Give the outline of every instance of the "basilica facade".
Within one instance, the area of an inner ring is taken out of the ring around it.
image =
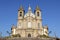
[[[28,10],[25,14],[25,11],[22,6],[21,6],[18,11],[18,15],[17,26],[12,25],[11,31],[11,35],[15,35],[18,34],[22,37],[37,37],[39,35],[44,35],[48,36],[48,26],[42,26],[42,20],[40,8],[39,9],[38,5],[34,11],[34,14],[32,11],[31,7],[29,5]]]

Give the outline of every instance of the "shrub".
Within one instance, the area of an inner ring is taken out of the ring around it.
[[[36,37],[45,38],[49,38],[49,36],[43,35],[39,35]]]
[[[11,36],[13,37],[22,37],[18,34],[14,35]]]

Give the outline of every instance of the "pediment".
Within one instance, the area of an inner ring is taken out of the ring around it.
[[[24,17],[24,18],[28,17],[32,17],[35,18],[35,15],[32,13],[26,13]]]

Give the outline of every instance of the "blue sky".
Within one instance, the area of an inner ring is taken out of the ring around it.
[[[49,29],[49,31],[53,31],[52,32],[50,35],[50,36],[54,36],[56,34],[57,37],[60,37],[60,0],[0,0],[0,32],[2,32],[2,36],[7,36],[9,35],[5,32],[7,31],[11,32],[11,28],[12,24],[16,25],[17,23],[17,18],[18,10],[20,7],[20,5],[22,5],[25,11],[26,12],[27,12],[29,4],[31,4],[29,5],[31,6],[33,13],[37,5],[39,6],[42,11],[40,12],[42,12],[42,16],[43,26],[46,25],[48,25]],[[54,35],[54,33],[55,33],[55,34]]]

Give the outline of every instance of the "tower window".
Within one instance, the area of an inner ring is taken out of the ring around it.
[[[21,23],[20,24],[19,22],[18,27],[21,28]]]
[[[37,16],[39,16],[39,12],[37,12]]]
[[[20,16],[22,16],[22,12],[20,12]]]

